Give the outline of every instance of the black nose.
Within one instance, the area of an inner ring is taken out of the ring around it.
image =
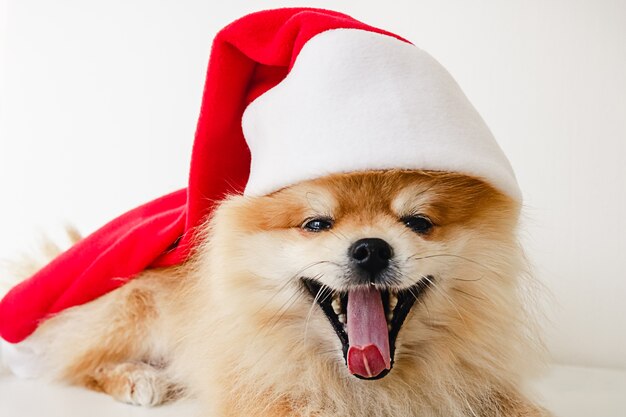
[[[392,256],[392,248],[385,240],[378,238],[365,238],[357,241],[349,248],[349,255],[356,266],[361,269],[369,273],[371,277],[372,277],[383,270],[389,265],[389,261]]]

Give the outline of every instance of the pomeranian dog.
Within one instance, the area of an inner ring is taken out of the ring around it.
[[[203,237],[191,260],[181,266],[148,271],[120,288],[88,304],[69,309],[44,322],[27,342],[44,347],[43,376],[106,393],[121,401],[142,405],[155,405],[187,395],[200,399],[204,416],[303,416],[538,417],[550,414],[532,402],[525,391],[524,380],[534,369],[542,348],[529,307],[527,268],[516,236],[521,204],[479,179],[460,174],[442,172],[391,170],[337,174],[299,183],[261,197],[230,196],[219,205],[204,228]]]

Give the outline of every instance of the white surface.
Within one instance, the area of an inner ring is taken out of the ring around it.
[[[8,5],[5,16],[0,16],[0,112],[0,257],[30,245],[37,230],[54,230],[67,219],[88,232],[137,204],[184,186],[211,39],[220,27],[248,11],[282,5],[312,5],[338,8],[367,22],[401,34],[432,54],[451,72],[485,120],[512,162],[525,195],[529,256],[537,265],[538,274],[555,293],[554,324],[549,332],[551,349],[561,362],[626,367],[626,278],[626,215],[626,76],[626,2],[619,0],[475,0],[399,0],[389,4],[378,1],[290,1],[116,0],[82,2],[73,0],[4,0]]]
[[[597,368],[589,368],[566,366],[554,366],[546,377],[538,381],[534,385],[535,390],[543,400],[543,404],[558,417],[626,417],[626,371]]]
[[[12,376],[0,375],[0,415],[4,417],[146,417],[193,417],[198,414],[196,410],[196,404],[192,402],[176,403],[154,408],[147,408],[128,405],[118,402],[106,395],[75,387],[48,384],[43,382],[30,380],[22,380]]]
[[[197,406],[194,402],[180,403],[150,409],[131,406],[119,403],[105,395],[78,388],[52,385],[41,382],[20,380],[12,376],[0,375],[0,415],[4,417],[102,417],[121,416],[136,417],[192,417],[197,414]],[[626,372],[588,368],[555,366],[546,378],[536,382],[533,386],[543,399],[543,403],[558,417],[626,417]]]
[[[276,86],[253,101],[245,110],[242,120],[243,133],[252,155],[251,173],[245,191],[246,195],[265,195],[289,185],[335,173],[400,168],[462,172],[482,178],[513,198],[520,199],[520,191],[510,164],[482,119],[447,71],[426,52],[415,46],[389,36],[361,30],[340,29],[323,32],[314,37],[304,45],[287,77]]]

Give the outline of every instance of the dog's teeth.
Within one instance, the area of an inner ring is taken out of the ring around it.
[[[346,315],[342,313],[338,315],[338,319],[340,323],[344,323],[345,325],[346,321]]]
[[[386,317],[388,322],[391,322],[393,318],[393,314],[394,313],[391,312],[387,313]]]
[[[392,327],[391,323],[390,325],[389,323],[388,325],[387,328],[388,326],[388,331],[391,331]]]
[[[389,303],[389,308],[390,310],[394,310],[397,305],[398,301],[398,299],[396,295],[390,294]]]
[[[338,296],[333,299],[332,304],[333,311],[338,315],[341,314],[342,310],[341,309],[341,302],[339,296]]]

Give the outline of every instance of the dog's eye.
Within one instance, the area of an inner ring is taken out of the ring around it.
[[[430,232],[434,226],[430,219],[422,215],[411,216],[403,217],[401,220],[405,225],[415,232],[421,234],[426,234]]]
[[[306,221],[302,226],[302,228],[308,231],[314,232],[318,232],[332,228],[332,220],[327,218],[315,218]]]

